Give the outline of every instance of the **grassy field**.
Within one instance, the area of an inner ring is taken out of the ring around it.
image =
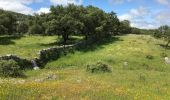
[[[47,48],[51,46],[50,43],[52,44],[53,43],[57,41],[57,37],[53,36],[25,36],[21,37],[7,36],[1,36],[0,39],[0,55],[3,56],[1,55],[11,54],[15,54],[22,57],[27,58],[33,58],[37,56],[38,51],[44,48]]]
[[[113,38],[110,42],[102,44],[96,44],[87,49],[75,52],[75,54],[70,54],[55,61],[51,62],[47,64],[46,68],[54,68],[54,69],[59,67],[63,68],[64,67],[79,67],[83,68],[88,64],[93,63],[98,61],[102,61],[107,63],[113,67],[115,69],[127,69],[131,70],[142,69],[146,70],[165,71],[170,71],[170,66],[165,64],[163,55],[170,56],[170,50],[168,50],[160,46],[160,45],[165,44],[163,41],[155,39],[154,38],[150,36],[140,35],[139,36],[133,35],[127,35],[129,36],[124,36]],[[128,62],[128,66],[125,68],[123,65],[124,62]],[[151,58],[147,57],[151,55]]]
[[[39,49],[40,50],[45,49],[50,47],[57,46],[58,46],[60,38],[56,36],[24,36],[20,37],[12,36],[0,36],[0,56],[2,56],[8,54],[14,54],[24,58],[31,59],[38,56]],[[74,38],[74,42],[78,41],[82,39],[81,37],[72,36],[71,39],[73,40]],[[68,43],[70,42],[69,40]]]
[[[170,50],[162,47],[161,45],[166,43],[164,41],[155,39],[153,37],[145,35],[128,35],[126,36],[121,36],[112,38],[109,42],[95,44],[88,48],[77,51],[73,54],[69,54],[66,56],[59,58],[58,60],[49,62],[44,69],[36,71],[26,71],[27,78],[21,79],[20,78],[16,79],[9,78],[7,79],[0,79],[0,97],[3,99],[31,100],[31,99],[35,100],[39,99],[46,100],[57,100],[55,99],[64,100],[134,100],[170,100],[170,66],[164,62],[164,56],[170,56]],[[99,62],[100,61],[112,66],[112,73],[101,73],[93,74],[85,71],[88,64]],[[38,38],[37,36],[35,37],[24,37],[16,40],[15,44],[6,45],[0,45],[0,48],[8,48],[2,54],[10,53],[11,46],[19,47],[16,44],[22,45],[20,44],[25,43],[24,39],[31,38]],[[32,49],[35,44],[43,42],[44,44],[48,44],[56,41],[56,37],[39,37],[41,39],[35,43],[28,42],[28,44],[33,45]],[[35,46],[35,50],[47,47],[45,46]],[[29,51],[25,51],[26,53],[22,56],[28,57]],[[128,65],[124,66],[125,61]],[[23,54],[18,52],[21,56]],[[32,55],[33,57],[36,53]]]

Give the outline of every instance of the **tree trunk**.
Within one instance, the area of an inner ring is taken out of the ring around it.
[[[88,36],[88,35],[85,35],[85,39],[87,42]]]
[[[64,47],[66,45],[68,38],[68,34],[64,34],[62,35],[64,42]]]
[[[170,42],[170,39],[166,45],[167,48]]]

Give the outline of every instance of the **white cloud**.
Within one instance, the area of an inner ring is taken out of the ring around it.
[[[152,29],[157,28],[162,25],[170,25],[170,12],[169,10],[153,11],[155,10],[150,11],[148,8],[144,7],[140,7],[136,9],[133,9],[129,10],[129,12],[119,16],[118,17],[121,21],[124,20],[129,20],[131,22],[131,26],[134,27],[145,29]]]
[[[21,13],[26,14],[33,14],[35,11],[27,5],[37,2],[36,3],[44,1],[42,0],[0,0],[0,8],[5,9],[3,10],[8,10]]]
[[[168,0],[157,0],[158,3],[164,5],[170,6],[170,1]]]
[[[37,12],[38,14],[43,13],[49,13],[50,12],[50,8],[40,8]]]
[[[129,14],[124,14],[120,16],[118,16],[121,21],[126,20],[132,20],[133,16],[132,16]]]
[[[143,16],[149,14],[149,12],[150,12],[148,8],[144,7],[140,6],[142,7],[140,7],[136,9],[132,9],[130,10],[130,14],[134,16]]]
[[[157,24],[156,23],[152,21],[151,23],[151,21],[146,19],[146,17],[148,18],[150,17],[150,13],[151,13],[149,9],[146,7],[141,6],[141,7],[134,9],[129,10],[129,12],[119,16],[118,17],[121,21],[124,20],[129,20],[131,22],[131,26],[134,27],[140,28],[143,29],[152,29],[157,27]]]
[[[47,8],[43,7],[36,11],[32,8],[28,6],[33,3],[40,3],[46,0],[0,0],[0,8],[2,8],[2,9],[16,12],[26,14],[40,13],[44,12],[42,13],[47,13],[49,12],[49,8]],[[69,4],[74,4],[78,5],[82,4],[83,0],[47,0],[50,1],[52,4],[57,5],[63,5],[65,6]]]
[[[114,4],[121,4],[125,1],[123,0],[109,0],[109,3]]]
[[[120,20],[132,20],[137,18],[140,17],[140,18],[148,14],[150,13],[148,12],[150,12],[148,8],[144,7],[140,6],[142,7],[140,7],[136,9],[132,9],[127,13],[120,16],[119,17]]]
[[[26,14],[32,14],[33,13],[33,9],[28,7],[20,2],[16,1],[13,1],[12,3],[8,1],[5,1],[1,0],[0,3],[0,8],[3,8],[4,10],[8,10],[21,13]]]
[[[149,22],[145,20],[142,19],[137,21],[132,21],[131,26],[134,27],[140,28],[143,29],[154,29],[158,27],[158,24],[154,22]]]
[[[81,5],[83,1],[84,0],[50,0],[51,3],[55,5],[62,5],[67,6],[65,5],[72,4]]]
[[[109,4],[121,4],[125,2],[130,2],[134,0],[109,0]]]
[[[169,25],[170,25],[170,11],[168,10],[165,10],[161,11],[157,13],[153,16],[156,16],[154,17],[157,22],[161,25],[166,25],[164,24]]]

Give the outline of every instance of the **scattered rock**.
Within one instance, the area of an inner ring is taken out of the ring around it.
[[[81,83],[81,79],[77,79],[77,83]]]
[[[27,81],[24,80],[19,80],[18,83],[23,84]]]
[[[52,74],[50,75],[49,75],[45,78],[48,80],[54,80],[58,77],[57,76]]]
[[[45,77],[37,79],[35,79],[35,82],[42,82],[50,80],[56,80],[58,77],[57,76],[53,74],[50,74]]]
[[[35,82],[43,82],[45,80],[42,78],[40,79],[35,79]]]
[[[37,67],[32,68],[35,70],[39,70],[41,68]]]
[[[170,59],[167,57],[163,58],[165,59],[165,63],[170,64]]]
[[[128,66],[128,62],[124,62],[123,64],[124,66]]]

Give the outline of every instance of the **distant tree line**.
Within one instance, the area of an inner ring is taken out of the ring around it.
[[[13,32],[15,31],[16,27],[16,18],[11,14],[7,12],[5,12],[2,10],[0,10],[0,34],[14,33]]]
[[[168,47],[170,43],[170,26],[166,25],[163,25],[161,26],[157,29],[154,31],[154,36],[158,38],[162,38],[167,41],[166,45],[164,46]]]

